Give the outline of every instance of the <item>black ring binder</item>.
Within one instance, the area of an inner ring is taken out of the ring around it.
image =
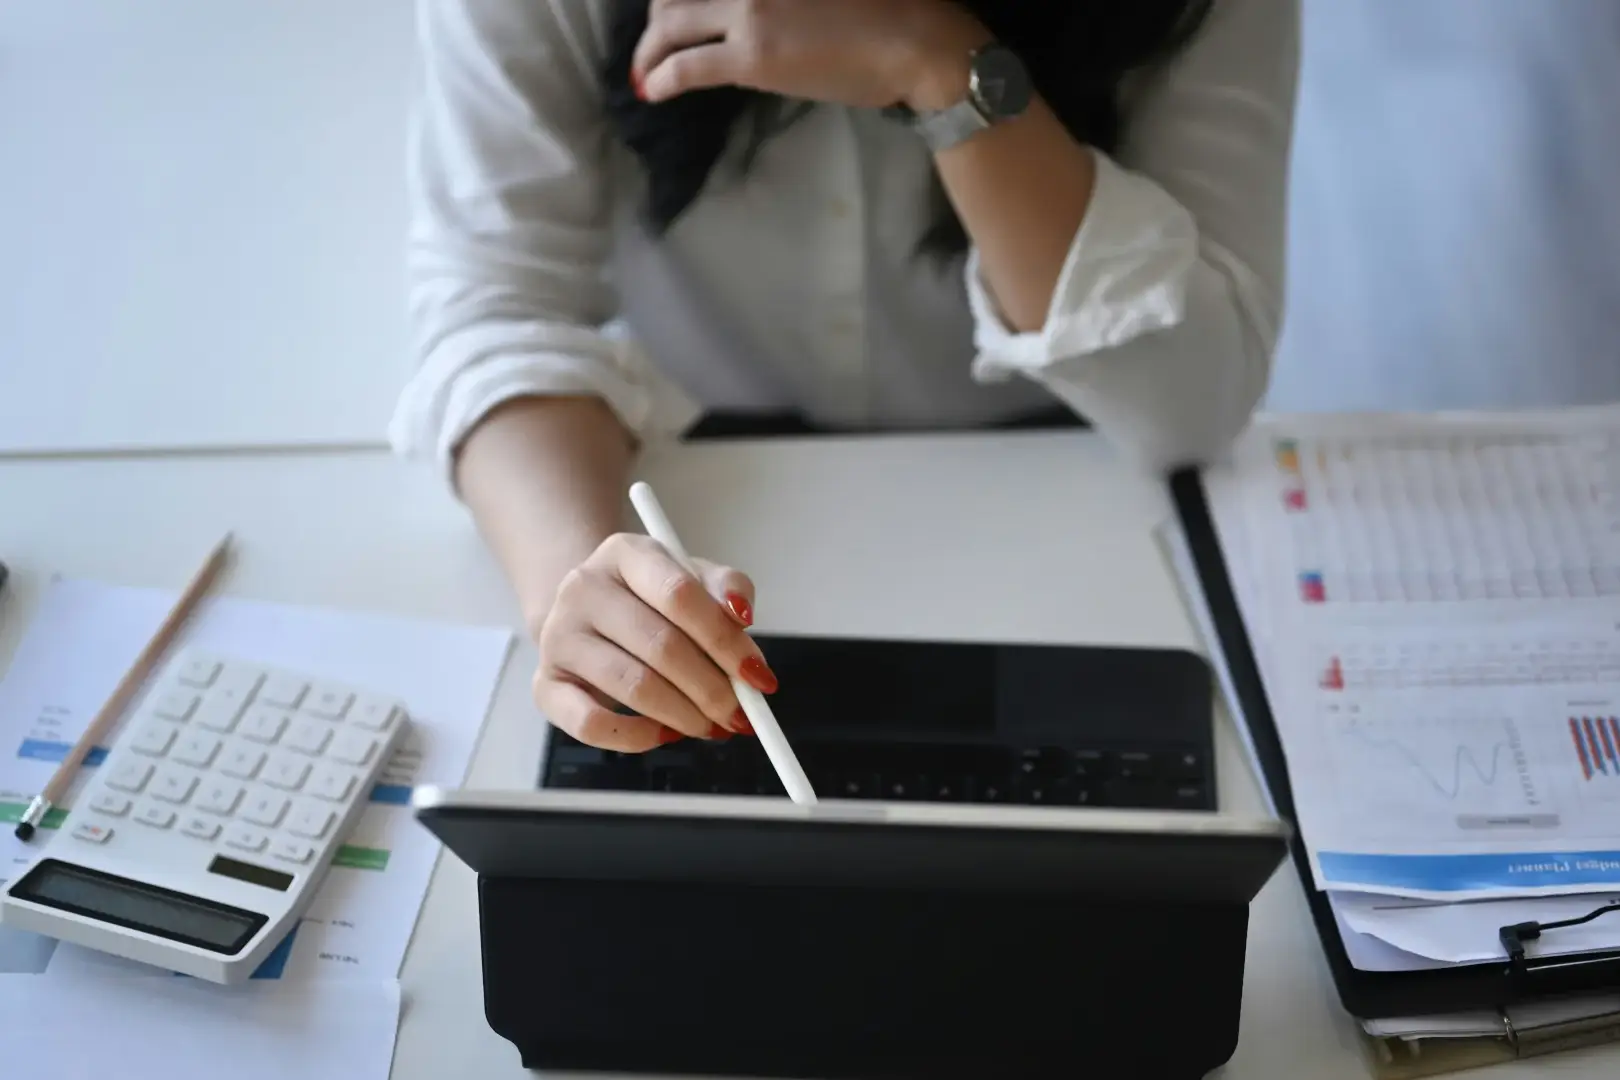
[[[1327,896],[1316,889],[1290,788],[1282,746],[1246,626],[1229,577],[1225,553],[1208,504],[1202,472],[1192,468],[1175,471],[1166,478],[1174,512],[1185,537],[1216,639],[1208,644],[1224,657],[1262,772],[1278,814],[1292,825],[1291,852],[1341,1003],[1351,1015],[1363,1020],[1405,1017],[1483,1009],[1504,1012],[1510,1006],[1548,998],[1620,991],[1620,951],[1503,960],[1397,972],[1359,970],[1352,965]]]

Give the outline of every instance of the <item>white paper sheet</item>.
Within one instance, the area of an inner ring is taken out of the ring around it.
[[[1620,409],[1515,417],[1268,418],[1240,443],[1232,466],[1209,474],[1210,501],[1283,744],[1318,887],[1444,899],[1620,890],[1620,851],[1611,824],[1620,808]]]
[[[388,1080],[400,1015],[400,992],[397,980],[325,980],[298,985],[263,982],[227,989],[187,979],[115,978],[73,982],[24,975],[0,975],[0,1045],[5,1075],[38,1080],[103,1080],[121,1077],[161,1077],[165,1080],[284,1080]]]
[[[509,631],[222,598],[206,602],[186,631],[182,642],[402,697],[411,713],[412,731],[392,761],[304,919],[258,971],[259,980],[325,976],[394,978],[403,959],[438,854],[438,842],[414,822],[405,803],[412,785],[423,782],[457,784],[467,768],[510,647]],[[173,594],[79,581],[58,581],[48,590],[0,688],[0,821],[20,813],[22,803],[48,779],[61,752],[79,733],[166,613]],[[54,951],[47,975],[153,971],[91,950],[65,945]],[[13,841],[8,829],[0,840],[0,878],[8,864],[35,850]]]
[[[1620,894],[1545,897],[1446,904],[1367,894],[1336,894],[1336,907],[1348,925],[1361,934],[1371,935],[1407,953],[1450,963],[1502,962],[1504,953],[1498,936],[1501,927],[1530,921],[1551,922],[1583,917],[1600,907],[1620,901]],[[1583,925],[1553,930],[1526,946],[1529,957],[1620,949],[1620,911]]]

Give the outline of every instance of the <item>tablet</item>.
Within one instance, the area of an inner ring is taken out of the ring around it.
[[[861,887],[869,889],[1003,891],[1167,900],[1183,903],[1248,903],[1286,857],[1290,828],[1281,820],[1240,818],[1217,813],[826,800],[803,807],[783,798],[576,791],[481,791],[420,787],[411,800],[418,819],[476,872],[487,877]]]

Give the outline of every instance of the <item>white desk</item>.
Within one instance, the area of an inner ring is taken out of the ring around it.
[[[1074,642],[1190,645],[1194,639],[1149,533],[1168,509],[1156,486],[1117,470],[1094,438],[1074,434],[717,445],[676,451],[646,467],[692,549],[740,564],[756,576],[761,629],[1034,638]],[[178,585],[201,550],[225,527],[236,528],[244,547],[227,588],[235,594],[472,621],[517,620],[503,583],[465,518],[428,476],[408,471],[378,453],[0,463],[0,555],[14,566],[24,607],[50,570],[129,583]],[[1291,868],[1284,868],[1253,907],[1241,1045],[1225,1076],[1242,1080],[1365,1080],[1349,1024],[1338,1010]],[[397,1080],[437,1080],[443,1076],[522,1077],[515,1052],[483,1022],[473,875],[449,856],[441,862],[403,972],[407,1003],[394,1069]],[[526,693],[533,651],[515,655],[473,767],[472,782],[481,786],[531,785],[542,735]],[[1501,1068],[1491,1078],[1605,1078],[1620,1074],[1620,1049],[1611,1048]],[[1218,766],[1225,808],[1254,811],[1259,801],[1231,731],[1222,728]],[[23,628],[8,604],[0,644],[7,655]]]
[[[406,229],[404,163],[407,113],[416,74],[413,4],[406,0],[76,0],[0,4],[0,383],[0,453],[384,442],[390,406],[410,371],[401,262]]]

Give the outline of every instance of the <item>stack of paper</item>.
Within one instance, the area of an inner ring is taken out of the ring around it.
[[[75,946],[0,928],[0,1064],[22,1076],[102,1075],[114,1065],[94,1056],[102,1046],[119,1047],[119,1073],[237,1074],[262,1044],[265,1076],[387,1077],[399,1012],[398,973],[439,852],[436,840],[413,821],[407,801],[415,783],[456,784],[464,775],[508,654],[512,637],[506,629],[463,627],[220,598],[203,605],[181,642],[396,695],[407,703],[413,725],[305,916],[244,987],[222,989]],[[0,687],[0,822],[14,822],[128,667],[174,600],[163,592],[60,580],[49,589]],[[15,841],[8,826],[0,836],[0,883],[38,848]],[[82,1039],[86,1027],[117,1032],[111,1042]],[[71,1018],[72,1024],[42,1025],[55,1012]],[[57,812],[45,824],[58,829],[66,815]]]
[[[1504,959],[1497,931],[1506,924],[1580,916],[1620,897],[1620,409],[1597,409],[1532,416],[1268,418],[1239,443],[1231,465],[1205,474],[1211,510],[1285,752],[1290,786],[1317,888],[1330,892],[1354,963],[1363,969],[1396,970]],[[1620,947],[1620,915],[1547,935],[1528,947],[1531,956]]]

